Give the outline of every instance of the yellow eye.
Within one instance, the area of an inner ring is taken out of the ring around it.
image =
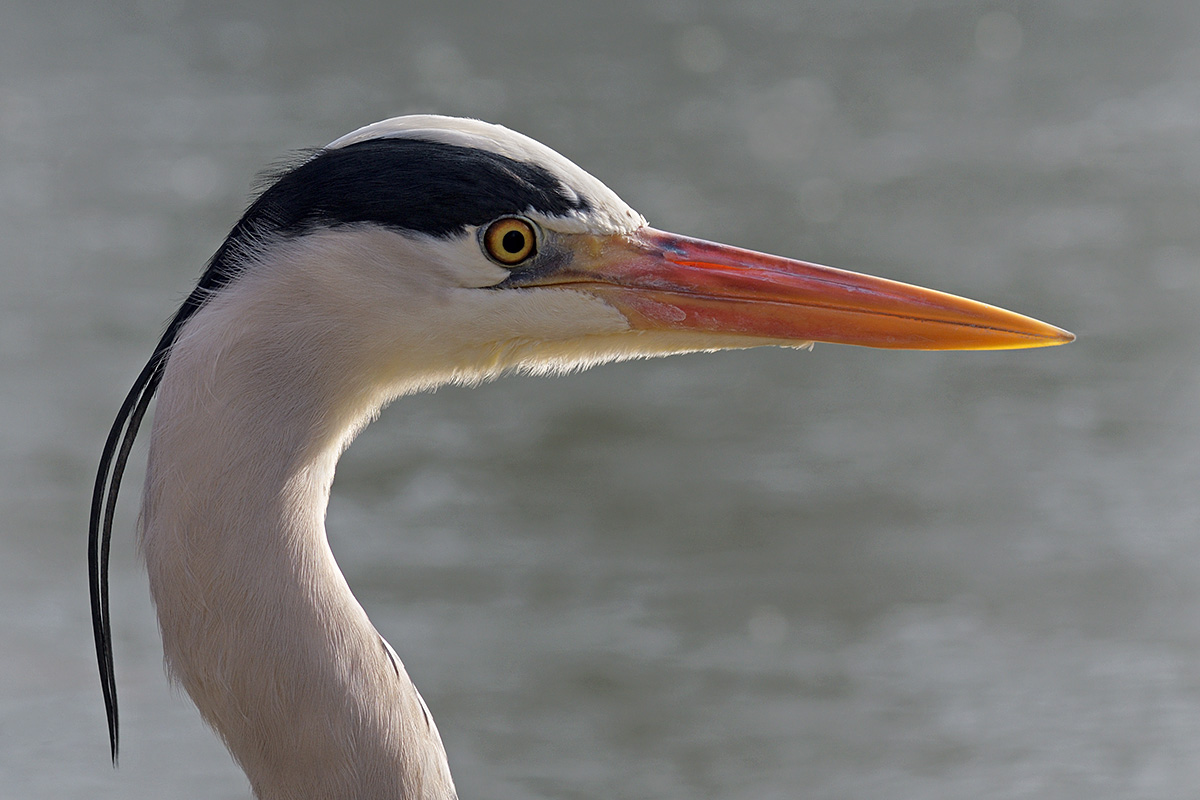
[[[483,237],[483,244],[488,256],[504,266],[514,266],[531,258],[536,253],[536,233],[532,224],[525,219],[514,217],[506,217],[491,223],[486,230]]]

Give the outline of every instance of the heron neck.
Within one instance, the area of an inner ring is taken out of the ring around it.
[[[306,363],[290,363],[279,354],[298,351],[294,342],[273,347],[269,330],[251,330],[218,307],[198,313],[173,350],[158,396],[141,522],[141,539],[170,673],[184,688],[245,770],[259,798],[393,798],[443,800],[456,796],[440,738],[427,709],[398,659],[375,630],[351,592],[329,548],[323,523],[338,454],[382,402],[368,393],[354,394],[352,377],[333,370],[315,375]],[[337,364],[310,352],[316,363]]]

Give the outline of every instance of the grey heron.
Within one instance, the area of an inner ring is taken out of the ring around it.
[[[233,754],[259,798],[453,798],[454,786],[437,727],[397,655],[371,624],[340,571],[326,539],[324,517],[338,456],[383,406],[400,396],[449,383],[474,384],[510,371],[550,374],[622,359],[770,345],[801,348],[818,341],[888,348],[985,349],[1040,347],[1072,341],[1067,331],[992,306],[908,285],[657,231],[605,185],[545,145],[502,127],[474,120],[425,115],[382,120],[339,139],[274,178],[232,229],[173,318],[121,407],[104,448],[90,509],[89,558],[93,626],[114,762],[119,744],[107,568],[114,512],[125,464],[151,400],[157,395],[138,533],[161,632],[167,668]]]

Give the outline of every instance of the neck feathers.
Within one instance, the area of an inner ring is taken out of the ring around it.
[[[342,375],[317,374],[303,362],[351,365],[294,341],[304,331],[275,318],[268,302],[256,308],[235,308],[217,296],[187,323],[173,349],[163,377],[155,418],[140,534],[169,669],[245,770],[259,798],[393,798],[443,800],[456,796],[437,728],[402,665],[376,632],[344,580],[325,539],[324,518],[337,455],[383,400]]]

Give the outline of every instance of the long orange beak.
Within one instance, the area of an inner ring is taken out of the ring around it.
[[[691,331],[744,335],[782,342],[828,342],[883,348],[931,350],[971,350],[1029,348],[1064,344],[1076,338],[1071,333],[1034,319],[975,301],[898,282],[644,228],[628,236],[596,237],[564,269],[533,279],[530,284],[567,286],[595,293],[619,309],[635,329]]]

